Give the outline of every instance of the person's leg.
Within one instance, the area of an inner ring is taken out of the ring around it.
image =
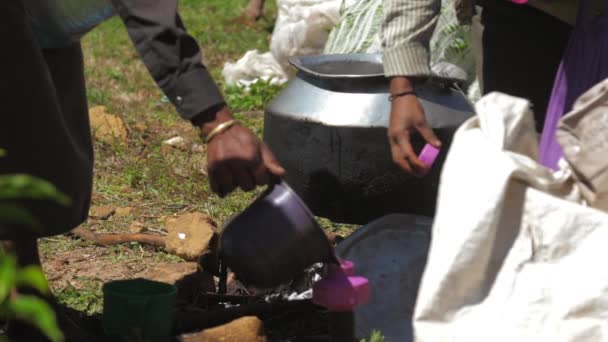
[[[514,4],[505,0],[484,0],[482,4],[483,42],[483,93],[497,91],[531,100],[535,115],[537,131],[541,132],[547,107],[555,76],[563,53],[567,45],[572,27],[565,23],[539,10],[528,6]]]
[[[40,267],[41,263],[38,250],[37,241],[36,239],[19,239],[21,240],[5,241],[1,241],[2,252],[12,254],[16,256],[17,260],[18,266],[22,267],[30,265],[36,265]]]
[[[38,45],[20,0],[0,1],[0,38],[3,48],[0,58],[0,114],[0,147],[8,153],[0,159],[0,174],[27,174],[49,181],[70,198],[71,204],[66,206],[50,201],[26,200],[17,202],[41,224],[41,229],[0,222],[0,240],[24,240],[64,233],[74,228],[87,218],[91,189],[93,160],[88,120],[81,53],[79,43],[64,48],[44,51]]]
[[[20,0],[0,1],[0,39],[3,45],[3,51],[0,55],[0,101],[0,148],[7,150],[7,156],[0,158],[0,175],[19,173],[29,174],[51,182],[71,199],[71,205],[64,206],[46,201],[18,201],[42,226],[41,230],[23,225],[0,222],[0,240],[4,240],[3,249],[16,255],[19,265],[41,265],[36,242],[38,237],[66,232],[78,225],[87,217],[92,178],[92,152],[84,83],[82,57],[79,44],[74,44],[65,48],[43,51],[38,45]],[[13,324],[9,334],[17,341],[44,340],[37,330],[20,324]],[[71,321],[59,315],[60,326],[64,327],[77,328]],[[92,339],[76,337],[66,341],[80,341]],[[57,307],[53,298],[46,298],[52,306]],[[79,335],[71,329],[67,337]],[[19,291],[31,292],[25,288]]]

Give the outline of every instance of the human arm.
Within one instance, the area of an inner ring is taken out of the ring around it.
[[[429,63],[430,59],[429,44],[438,19],[441,2],[437,0],[384,0],[383,43],[383,55],[385,76],[390,78],[390,87],[391,95],[415,90],[415,85],[431,75]],[[441,143],[428,124],[423,108],[416,95],[406,95],[393,98],[391,105],[391,110],[388,134],[391,151],[394,162],[407,172],[419,175],[424,173],[426,166],[418,159],[410,141],[410,134],[417,132],[429,143],[439,148]]]
[[[124,23],[135,47],[154,80],[175,107],[181,117],[188,120],[201,129],[204,137],[220,124],[234,119],[216,84],[202,61],[201,52],[195,39],[188,34],[178,13],[178,0],[110,0]],[[210,182],[213,191],[223,196],[239,186],[245,190],[251,190],[257,185],[267,184],[272,178],[282,176],[284,172],[268,148],[248,129],[238,124],[230,127],[214,137],[208,145],[207,153]]]

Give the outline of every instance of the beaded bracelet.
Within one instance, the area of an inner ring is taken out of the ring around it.
[[[409,90],[411,91],[406,91],[394,94],[391,94],[388,99],[390,103],[391,102],[395,99],[395,98],[409,95],[413,95],[416,96],[416,92],[413,90]]]

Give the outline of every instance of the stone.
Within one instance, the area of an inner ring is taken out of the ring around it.
[[[135,221],[130,224],[129,229],[130,232],[136,234],[145,232],[147,230],[142,222]]]
[[[163,145],[166,145],[181,149],[185,149],[186,147],[186,142],[184,138],[180,136],[176,136],[167,140],[163,141]]]
[[[139,214],[139,210],[137,208],[129,207],[117,207],[115,210],[115,215],[118,217],[134,216]]]
[[[147,279],[166,283],[173,284],[187,276],[197,272],[198,266],[196,262],[189,262],[173,263],[165,262],[153,265],[149,267],[141,274],[139,276]]]
[[[146,124],[140,122],[134,125],[134,128],[141,133],[147,132],[148,128]]]
[[[93,206],[90,208],[89,215],[90,217],[96,219],[102,220],[106,220],[112,216],[115,212],[115,208],[114,207],[106,206]]]
[[[216,234],[216,227],[213,221],[207,215],[197,212],[182,215],[173,220],[167,220],[167,229],[168,233],[165,238],[166,246],[166,250],[181,257],[186,260],[196,260],[208,250],[211,242]]]
[[[173,168],[173,173],[177,176],[184,178],[190,178],[191,174],[191,172],[185,167],[177,166]]]
[[[179,263],[160,263],[147,268],[145,271],[137,276],[152,280],[175,285],[178,290],[178,294],[177,299],[181,301],[191,302],[202,293],[216,293],[215,281],[212,275],[199,269],[197,262],[183,262]]]
[[[264,334],[263,322],[258,318],[254,316],[247,316],[235,320],[227,324],[213,328],[205,330],[201,332],[182,336],[182,341],[185,342],[263,342],[268,341],[267,340]]]
[[[127,127],[121,118],[113,114],[107,113],[106,106],[97,106],[90,108],[89,113],[91,127],[95,139],[102,142],[110,144],[115,142],[126,143],[128,135]]]
[[[200,153],[202,154],[206,152],[206,145],[197,144],[193,144],[191,148],[191,151],[194,153]]]
[[[103,194],[95,192],[93,192],[91,196],[91,201],[94,202],[100,201],[105,199],[105,196]]]

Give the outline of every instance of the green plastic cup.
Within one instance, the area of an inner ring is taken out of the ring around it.
[[[104,300],[103,317],[103,325],[106,335],[126,341],[166,341],[171,335],[173,320],[173,314],[175,299],[177,291],[176,287],[170,284],[143,279],[134,279],[108,282],[103,287]]]

